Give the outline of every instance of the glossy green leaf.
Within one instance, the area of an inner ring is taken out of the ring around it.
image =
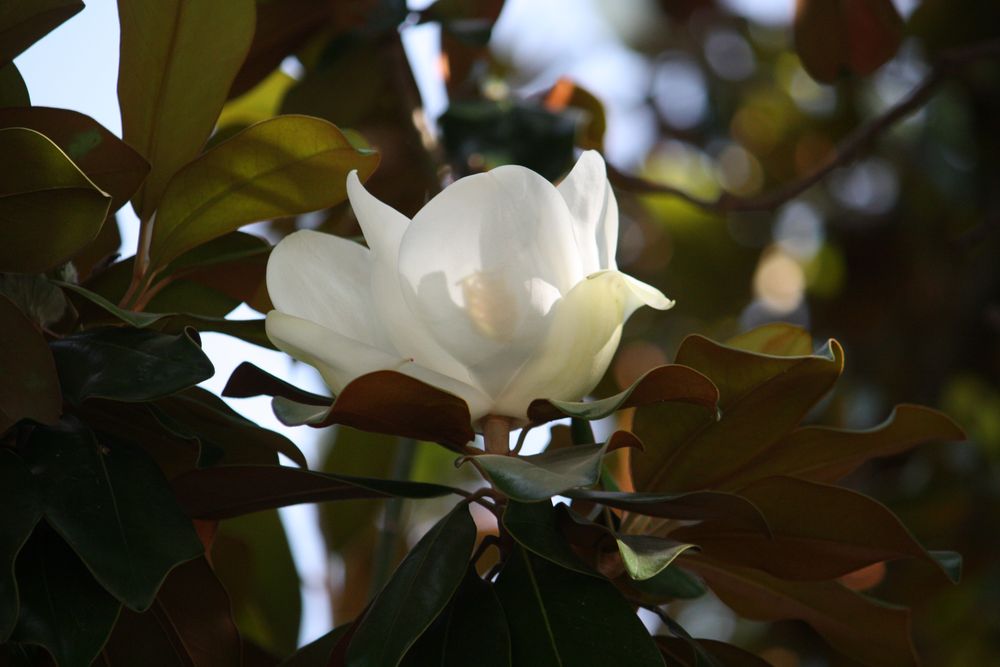
[[[910,635],[910,615],[908,610],[886,606],[849,590],[835,582],[787,582],[756,570],[723,564],[702,556],[684,559],[683,565],[701,575],[725,604],[744,617],[764,621],[799,619],[809,624],[833,647],[861,663],[878,667],[916,666],[917,662]]]
[[[58,376],[51,352],[38,329],[6,296],[0,295],[0,365],[3,371],[0,375],[0,434],[20,420],[25,418],[52,425],[60,416],[62,405]]]
[[[567,416],[591,421],[602,419],[621,409],[665,402],[680,402],[701,406],[714,411],[718,400],[718,391],[709,379],[697,371],[678,365],[665,365],[650,370],[625,390],[613,396],[589,402],[576,402],[538,399],[529,404],[528,415],[533,423],[542,423]]]
[[[283,424],[287,426],[320,425],[330,413],[330,406],[318,406],[296,402],[282,396],[274,396],[271,402],[272,411],[277,419]]]
[[[813,350],[813,344],[812,337],[808,331],[798,326],[781,322],[767,324],[753,329],[733,337],[726,341],[727,346],[745,351],[776,356],[805,356],[811,354]]]
[[[719,344],[694,334],[685,339],[677,355],[677,362],[699,370],[712,380],[719,389],[721,418],[717,419],[703,410],[677,403],[669,403],[638,410],[633,430],[649,447],[631,458],[632,476],[637,489],[649,491],[680,491],[709,488],[739,471],[792,430],[804,416],[832,387],[843,369],[843,350],[832,340],[815,355],[782,357],[752,353]]]
[[[299,578],[284,529],[277,512],[273,510],[221,521],[214,537],[211,554],[212,564],[216,575],[230,597],[236,622],[242,636],[279,655],[290,655],[297,647],[301,609]]]
[[[255,8],[253,0],[225,0],[209,3],[193,3],[186,0],[163,0],[153,3],[142,0],[118,0],[118,8],[121,31],[118,96],[121,109],[124,141],[138,150],[152,164],[151,172],[133,203],[140,218],[147,219],[156,207],[171,177],[200,153],[214,126],[232,83],[249,49],[254,31]]]
[[[496,488],[516,500],[524,502],[538,502],[574,489],[593,486],[599,481],[604,454],[623,446],[638,446],[630,432],[618,431],[603,445],[579,445],[568,448],[553,450],[530,456],[513,456],[489,454],[478,455],[470,459],[489,476]]]
[[[41,428],[34,430],[25,458],[35,473],[40,486],[45,518],[69,544],[105,588],[132,609],[141,610],[149,606],[165,576],[173,567],[200,554],[202,547],[189,520],[183,515],[159,469],[141,452],[123,447],[103,448],[88,430],[64,427],[57,429]]]
[[[11,107],[25,107],[30,105],[30,97],[26,85],[15,64],[11,62],[5,65],[0,66],[0,108]]]
[[[648,579],[641,581],[629,580],[630,586],[657,602],[676,599],[695,599],[707,593],[707,588],[695,577],[674,564]]]
[[[0,66],[5,65],[56,27],[83,9],[84,5],[83,0],[6,0],[0,8]]]
[[[505,611],[511,635],[512,664],[539,667],[575,665],[620,665],[662,667],[663,661],[655,645],[632,608],[610,582],[565,569],[532,555],[517,547],[511,554],[499,576],[495,588]]]
[[[50,345],[55,359],[64,395],[71,402],[78,405],[91,396],[122,401],[148,401],[175,393],[204,381],[213,375],[215,369],[196,341],[187,333],[172,335],[139,329],[111,327],[84,331],[53,341]]]
[[[510,501],[504,510],[502,520],[504,526],[510,534],[523,548],[564,568],[590,576],[599,576],[582,561],[571,548],[568,541],[559,528],[559,512],[567,511],[563,504],[556,507],[544,502],[526,503]]]
[[[696,545],[684,544],[672,540],[646,535],[617,535],[616,540],[622,560],[627,572],[632,579],[643,581],[653,578],[671,565],[678,556]]]
[[[98,307],[109,315],[111,320],[123,322],[139,329],[147,329],[172,333],[182,332],[189,327],[196,330],[224,333],[264,347],[274,348],[266,335],[263,318],[258,319],[236,320],[179,313],[134,312],[120,308],[102,296],[85,288],[62,281],[59,285]]]
[[[0,228],[4,241],[0,246],[0,270],[31,273],[45,271],[65,261],[96,237],[108,213],[111,199],[84,174],[55,143],[40,133],[26,128],[0,128],[0,153],[4,158],[0,165]]]
[[[674,539],[698,544],[706,554],[716,559],[757,568],[787,580],[830,580],[874,563],[905,558],[915,558],[940,567],[888,508],[865,495],[843,488],[786,477],[770,477],[754,483],[738,492],[750,501],[766,516],[772,535],[711,522],[679,529],[670,534]]]
[[[31,534],[32,530],[42,515],[42,507],[35,481],[28,467],[12,450],[0,447],[0,505],[3,509],[4,519],[0,523],[0,643],[5,641],[14,627],[18,616],[18,594],[15,578],[14,565],[18,554]]]
[[[50,528],[41,523],[18,557],[16,567],[18,589],[20,598],[20,615],[10,641],[43,646],[60,665],[89,665],[99,652],[112,629],[121,605],[97,583],[77,556]]]
[[[168,576],[151,608],[146,612],[136,613],[124,608],[103,653],[112,667],[139,665],[182,665],[196,667],[239,667],[252,664],[243,660],[240,635],[232,616],[230,601],[226,591],[205,558],[198,558],[176,568]]]
[[[511,667],[510,642],[504,611],[491,584],[481,579],[471,566],[450,604],[410,650],[402,662],[400,667],[423,667],[428,664],[443,667],[466,667],[471,664],[480,667]]]
[[[945,414],[926,407],[905,404],[897,406],[887,420],[872,429],[864,430],[852,430],[815,426],[798,428],[760,454],[757,458],[722,484],[723,488],[738,488],[759,479],[779,475],[791,476],[819,482],[833,482],[845,476],[870,459],[894,455],[926,442],[964,440],[965,435],[961,428]]]
[[[223,519],[262,510],[302,503],[382,497],[435,498],[455,493],[455,489],[443,485],[326,474],[280,466],[231,465],[197,470],[177,477],[171,482],[175,493],[188,515],[194,518]]]
[[[335,126],[323,120],[304,116],[280,116],[256,124],[206,152],[178,173],[169,183],[157,214],[150,252],[152,266],[158,267],[201,244],[253,222],[303,213],[329,207],[346,199],[346,175],[356,168],[363,180],[370,176],[378,162],[377,154],[356,150]]]
[[[764,515],[747,499],[736,494],[711,491],[700,491],[676,494],[634,493],[587,490],[569,490],[566,495],[572,498],[601,504],[640,515],[689,521],[723,520],[767,534],[768,528]]]
[[[28,128],[43,134],[59,147],[100,189],[112,196],[111,212],[115,211],[125,204],[137,190],[149,171],[149,164],[132,148],[90,117],[78,112],[67,109],[42,107],[0,109],[0,128],[19,127]]]
[[[402,562],[360,621],[348,648],[347,663],[358,667],[397,666],[407,651],[447,605],[465,575],[477,530],[466,503],[458,506],[436,524],[417,544]]]

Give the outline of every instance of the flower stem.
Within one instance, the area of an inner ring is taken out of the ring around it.
[[[491,454],[510,455],[509,442],[509,436],[511,424],[511,420],[506,417],[495,415],[487,415],[483,420],[483,433],[486,453]]]

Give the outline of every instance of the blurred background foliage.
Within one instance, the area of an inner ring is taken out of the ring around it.
[[[622,213],[619,264],[679,301],[667,316],[641,311],[631,321],[611,370],[595,394],[611,394],[673,356],[684,336],[696,332],[720,339],[773,320],[807,326],[818,344],[836,335],[848,357],[846,376],[808,421],[852,428],[874,427],[897,402],[940,407],[968,431],[968,442],[935,445],[865,465],[848,483],[889,505],[930,549],[955,549],[966,557],[963,584],[952,588],[915,566],[872,567],[848,582],[852,587],[913,606],[915,643],[928,665],[990,665],[1000,653],[1000,540],[996,528],[1000,475],[1000,169],[994,162],[1000,150],[1000,4],[982,0],[900,0],[896,3],[802,0],[797,16],[780,0],[544,0],[441,0],[409,6],[402,0],[257,0],[257,31],[208,146],[277,114],[307,114],[337,123],[355,147],[376,147],[382,160],[367,185],[375,195],[410,216],[451,179],[506,163],[522,164],[556,180],[570,167],[576,148],[600,148],[609,160]],[[242,633],[273,654],[288,654],[299,636],[296,574],[275,511],[222,521],[214,537],[213,565],[229,592]],[[328,589],[335,622],[356,616],[419,535],[448,508],[444,503],[395,500],[325,504],[320,521],[331,566],[328,581],[306,583]],[[830,654],[816,634],[801,622],[754,623],[738,619],[712,596],[673,603],[670,613],[694,635],[731,641],[752,649],[776,666],[852,664]],[[345,428],[330,430],[321,469],[364,476],[394,476],[409,469],[417,480],[469,485],[469,470],[452,467],[452,454],[424,443],[406,444]],[[196,307],[207,317],[220,317],[242,302],[266,313],[261,249],[233,235],[226,237],[240,272],[199,267],[157,294],[156,313]],[[117,302],[127,285],[130,270],[92,271],[121,241],[108,224],[76,268],[84,286]],[[274,239],[299,227],[317,228],[351,237],[360,233],[348,205],[279,220],[257,230]],[[399,31],[433,23],[440,49],[418,69],[408,58]],[[809,188],[785,197],[787,184],[808,181],[858,130],[876,124],[872,137]],[[20,106],[26,98],[15,68],[0,68],[0,106]],[[879,125],[915,89],[934,79],[906,116]],[[385,530],[407,536],[393,552],[375,548]],[[8,296],[38,287],[6,285]]]

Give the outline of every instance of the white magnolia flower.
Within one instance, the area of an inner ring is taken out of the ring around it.
[[[674,304],[658,290],[618,271],[615,260],[619,211],[600,154],[588,150],[558,188],[526,167],[505,166],[457,180],[424,206],[411,221],[367,192],[353,171],[348,177],[347,193],[370,248],[336,236],[301,230],[283,239],[272,252],[267,269],[267,287],[276,309],[267,314],[266,334],[279,349],[316,367],[335,394],[357,376],[383,369],[393,369],[462,397],[468,404],[474,422],[489,414],[524,422],[528,405],[535,398],[579,400],[600,381],[618,345],[624,321],[642,304],[665,310]]]

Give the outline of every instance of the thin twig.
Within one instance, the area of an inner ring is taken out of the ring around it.
[[[799,179],[780,186],[769,192],[751,197],[742,197],[723,192],[714,200],[702,199],[674,186],[653,182],[641,177],[623,173],[609,165],[608,172],[611,182],[621,190],[641,194],[663,194],[676,197],[704,210],[717,213],[771,211],[807,190],[827,176],[831,171],[854,160],[889,128],[921,108],[932,96],[961,66],[977,60],[1000,57],[1000,40],[991,40],[943,53],[929,75],[903,99],[872,120],[853,131],[828,158],[810,172]]]

